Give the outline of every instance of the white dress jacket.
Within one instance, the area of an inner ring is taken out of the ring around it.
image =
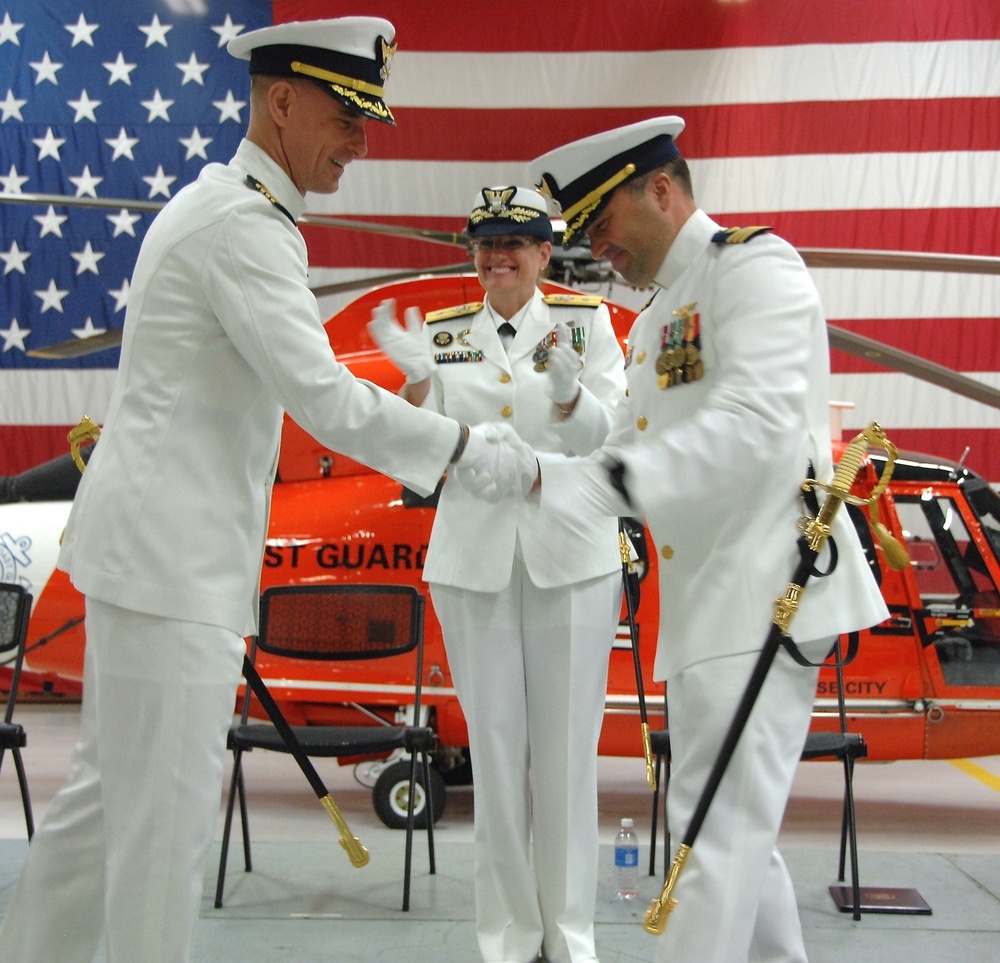
[[[829,428],[829,354],[825,322],[818,293],[798,253],[783,240],[765,232],[741,243],[726,243],[709,217],[699,210],[682,227],[656,277],[656,293],[630,331],[626,370],[628,389],[603,452],[582,464],[538,456],[542,466],[542,504],[573,505],[582,513],[642,514],[648,526],[658,558],[661,627],[653,677],[663,680],[702,659],[756,650],[762,646],[774,615],[774,600],[783,595],[798,558],[796,524],[803,511],[799,489],[811,463],[821,482],[833,479]],[[831,577],[809,581],[789,634],[803,642],[874,625],[889,616],[846,511],[839,511],[834,532],[840,560]],[[702,378],[663,388],[655,366],[680,318],[698,332]],[[624,464],[624,481],[633,503],[628,507],[610,484],[606,464],[613,458]]]
[[[477,304],[429,315],[424,328],[437,359],[426,406],[470,424],[507,420],[522,438],[537,451],[588,454],[603,442],[612,420],[612,412],[625,393],[624,357],[601,299],[587,296],[546,297],[536,291],[508,352],[504,349],[488,306]],[[443,487],[433,526],[423,574],[424,580],[482,592],[497,592],[509,583],[516,541],[533,584],[541,588],[565,585],[609,573],[620,566],[616,519],[587,512],[570,502],[542,507],[537,500],[517,495],[492,505],[469,494],[456,480],[448,479]],[[570,419],[563,421],[554,415],[554,405],[544,389],[548,371],[535,371],[534,353],[560,321],[577,330],[584,349],[580,399]]]
[[[432,492],[458,442],[457,423],[413,407],[394,395],[355,377],[334,358],[307,280],[307,248],[293,220],[303,212],[304,200],[282,169],[262,151],[245,139],[229,165],[210,164],[159,213],[145,237],[131,283],[120,364],[109,413],[72,508],[59,560],[79,591],[112,604],[152,614],[224,626],[246,636],[255,631],[260,569],[284,409],[322,444],[393,476],[418,491]],[[246,184],[249,174],[259,182],[273,198]]]

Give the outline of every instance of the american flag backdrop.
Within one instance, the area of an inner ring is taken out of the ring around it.
[[[993,0],[590,0],[510,0],[499,6],[464,0],[275,0],[134,0],[120,5],[64,0],[0,0],[0,191],[167,200],[209,160],[228,160],[248,120],[246,66],[224,53],[231,34],[273,22],[362,13],[385,16],[396,25],[399,45],[386,93],[399,127],[369,124],[369,157],[350,166],[336,195],[309,198],[308,212],[449,231],[460,229],[475,192],[485,184],[524,183],[525,161],[567,140],[664,113],[679,113],[688,123],[678,145],[691,164],[697,201],[723,225],[768,224],[798,247],[918,251],[995,257],[1000,251],[1000,4]],[[62,363],[29,358],[26,350],[123,323],[129,270],[151,213],[0,204],[3,295],[0,322],[0,473],[11,473],[65,450],[65,432],[84,412],[99,420],[109,395],[116,350]],[[1000,389],[1000,277],[969,274],[826,268],[812,270],[832,323],[928,358]],[[1000,483],[1000,411],[833,350],[834,399],[854,404],[843,416],[847,431],[877,419],[900,446],[958,459],[968,445],[967,465]],[[306,225],[313,281],[327,283],[461,261],[462,251],[424,242]],[[600,292],[632,307],[647,295],[617,284]],[[351,295],[320,300],[328,316]]]

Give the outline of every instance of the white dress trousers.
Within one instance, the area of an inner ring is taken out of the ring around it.
[[[213,838],[222,785],[226,740],[245,651],[244,639],[229,629],[135,613],[88,598],[81,738],[74,751],[69,781],[52,801],[29,846],[30,856],[0,928],[0,960],[23,963],[92,963],[103,933],[108,963],[186,963],[202,891],[205,859]]]
[[[518,554],[509,586],[496,592],[476,592],[431,582],[430,591],[443,631],[451,673],[468,723],[475,776],[475,883],[479,948],[485,963],[526,963],[534,960],[541,945],[550,963],[588,963],[595,960],[593,921],[598,872],[597,747],[603,716],[612,632],[595,631],[595,626],[616,624],[621,604],[621,573],[614,573],[576,583],[540,589],[533,584]]]
[[[792,881],[776,846],[790,787],[809,725],[819,669],[797,665],[786,651],[780,649],[771,665],[756,707],[751,713],[672,894],[678,903],[668,917],[665,932],[656,939],[655,963],[807,963]],[[667,821],[674,848],[682,841],[759,654],[755,653],[704,659],[685,668],[667,684],[672,759],[667,801]],[[803,643],[799,650],[812,662],[820,661],[829,653],[834,638]]]

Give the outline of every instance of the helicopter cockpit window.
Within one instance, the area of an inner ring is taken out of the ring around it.
[[[936,649],[946,683],[953,685],[1000,685],[1000,594],[979,548],[971,536],[959,508],[952,499],[927,492],[923,497],[897,498],[896,505],[911,561],[911,566],[923,606],[930,642]],[[994,529],[989,541],[995,546],[1000,529]]]

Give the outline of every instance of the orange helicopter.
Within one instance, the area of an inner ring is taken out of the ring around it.
[[[846,668],[844,682],[849,718],[865,735],[871,759],[951,758],[1000,754],[1000,558],[1000,497],[984,479],[953,461],[904,453],[898,458],[889,490],[876,502],[870,518],[905,545],[911,562],[897,572],[863,523],[858,526],[892,618],[862,634],[858,655]],[[422,499],[390,479],[321,446],[286,417],[262,573],[262,586],[306,582],[404,583],[419,586],[434,510],[434,498]],[[54,563],[79,471],[67,456],[6,480],[10,502],[0,505],[0,579],[27,584],[34,596],[23,688],[72,696],[78,694],[83,662],[83,600]],[[405,711],[394,692],[413,680],[387,677],[383,669],[342,669],[335,663],[317,663],[305,674],[300,665],[273,658],[259,666],[290,722],[297,724],[343,722],[357,703],[388,720]],[[426,276],[379,286],[350,302],[326,324],[335,354],[357,375],[396,391],[403,377],[372,344],[365,328],[373,307],[388,296],[425,312],[482,298],[476,276],[452,272],[446,276]],[[425,630],[425,702],[439,741],[434,797],[443,806],[445,785],[468,779],[468,730],[454,690],[437,619],[428,603]],[[605,755],[641,755],[639,698],[625,607],[612,653],[600,752]],[[644,693],[653,693],[652,664],[658,613],[656,556],[646,552],[643,526],[633,523],[629,532],[639,557],[641,593],[636,615]],[[400,824],[392,801],[395,783],[406,774],[388,761],[373,770],[375,810],[388,825]],[[813,729],[836,725],[836,677],[824,668],[818,682]],[[872,450],[855,485],[855,494],[866,498],[878,480],[885,454]],[[624,339],[635,315],[630,309],[609,303],[615,330]],[[654,729],[663,725],[662,700],[649,695],[648,723]],[[557,282],[545,282],[547,290],[570,290]]]

